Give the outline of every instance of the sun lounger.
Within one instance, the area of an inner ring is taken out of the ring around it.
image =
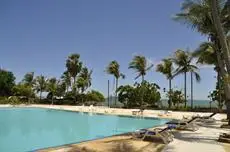
[[[212,113],[211,115],[207,116],[198,116],[196,117],[198,122],[201,122],[211,124],[212,123],[216,123],[216,120],[213,118],[212,117],[218,113]]]
[[[219,142],[230,143],[230,134],[224,133],[222,135],[221,133],[218,140]]]
[[[161,129],[156,129],[152,130],[144,129],[138,130],[133,133],[133,137],[136,138],[140,139],[144,141],[151,141],[156,140],[161,141],[166,144],[171,143],[169,142],[173,141],[173,137],[175,137],[169,132],[167,131],[174,128],[170,127],[169,125],[167,128]]]
[[[199,115],[191,117],[193,118],[206,119],[207,119],[211,118],[217,114],[218,113],[212,113],[211,115],[207,116],[201,116]]]
[[[176,125],[176,129],[181,130],[190,130],[194,131],[198,130],[198,126],[193,122],[199,118],[195,117],[190,120],[189,121],[175,120],[168,122],[165,124]]]

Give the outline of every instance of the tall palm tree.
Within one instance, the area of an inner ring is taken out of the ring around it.
[[[34,83],[34,72],[29,72],[25,74],[23,79],[22,82],[26,85],[31,86],[29,87],[33,87]]]
[[[82,68],[82,62],[80,60],[80,55],[78,54],[71,54],[68,58],[66,62],[66,65],[67,71],[70,75],[73,80],[72,85],[71,83],[72,87],[72,91],[74,91],[76,88],[76,80],[77,76],[80,72]]]
[[[116,106],[117,98],[117,94],[118,84],[119,78],[120,78],[124,79],[125,77],[125,75],[124,74],[120,72],[120,66],[118,62],[114,60],[113,61],[112,60],[106,68],[106,72],[111,75],[113,75],[116,80],[116,84],[115,97],[115,104]]]
[[[136,79],[138,79],[140,76],[142,79],[142,83],[144,80],[144,76],[146,75],[147,71],[149,71],[153,66],[153,64],[148,65],[147,60],[144,56],[137,56],[139,55],[135,56],[134,57],[130,63],[129,65],[129,69],[134,69],[136,71],[137,75],[135,78]]]
[[[47,85],[47,78],[46,80],[45,76],[41,75],[39,76],[37,76],[35,80],[35,90],[38,92],[40,92],[40,102],[42,97],[42,91],[43,93],[46,89]]]
[[[187,105],[187,73],[190,72],[191,72],[191,83],[193,83],[192,80],[193,80],[192,75],[194,74],[197,81],[198,82],[200,81],[200,77],[198,73],[197,72],[198,68],[194,65],[191,63],[193,58],[191,54],[182,50],[177,50],[174,55],[174,58],[172,58],[173,61],[178,67],[175,71],[174,77],[175,76],[180,74],[184,74],[184,87],[185,103],[185,108]],[[191,89],[192,90],[194,88],[191,88]],[[192,86],[192,84],[190,85]],[[191,102],[193,102],[192,100]],[[191,95],[192,97],[192,94]],[[192,98],[193,100],[193,97]]]
[[[171,108],[172,102],[171,94],[172,88],[171,82],[173,78],[173,64],[171,59],[164,59],[163,58],[162,63],[158,64],[156,68],[156,71],[161,73],[166,76],[166,77],[169,81],[169,108]]]
[[[220,26],[219,22],[216,6],[211,0],[203,0],[199,1],[191,0],[186,0],[182,5],[181,10],[183,11],[180,13],[176,14],[175,20],[179,21],[190,26],[191,28],[196,30],[200,33],[209,36],[212,43],[213,42],[214,43],[217,49],[215,51],[217,56],[218,66],[220,69],[220,73],[222,78],[226,76],[227,73],[230,74],[229,57],[225,48],[225,52],[221,46],[220,41],[223,41],[223,37],[222,40],[217,36],[220,35],[220,29],[218,33],[215,27]],[[219,7],[219,16],[223,27],[225,32],[228,33],[228,32],[230,28],[230,16],[229,1],[227,1],[224,7]],[[225,95],[227,106],[227,116],[229,120],[230,120],[230,84],[228,83],[224,83],[224,87]],[[221,54],[224,53],[224,55]]]
[[[91,77],[93,71],[92,70],[88,70],[88,69],[89,68],[86,67],[82,68],[82,70],[79,75],[77,82],[78,87],[82,88],[81,89],[81,92],[84,93],[87,88],[89,88],[91,85],[92,78]]]

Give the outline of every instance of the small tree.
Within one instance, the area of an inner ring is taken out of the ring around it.
[[[14,87],[15,83],[15,77],[13,73],[2,69],[0,69],[0,96],[8,96],[12,95],[12,88]]]
[[[223,84],[224,86],[223,82],[224,83],[222,79],[221,78],[220,82],[217,82],[216,85],[215,91],[214,89],[211,93],[210,91],[210,94],[208,96],[209,99],[210,97],[211,101],[217,102],[218,104],[217,103],[219,110],[222,110],[224,103],[225,105],[225,99],[224,88]]]
[[[86,94],[86,98],[88,102],[89,101],[101,102],[105,101],[105,99],[104,95],[100,92],[95,90],[92,90]]]
[[[29,85],[24,84],[20,83],[18,84],[13,87],[13,94],[16,96],[20,96],[21,98],[26,97],[28,102],[29,102],[30,98],[34,98],[35,96],[35,95],[31,86]]]
[[[172,88],[171,92],[168,92],[167,94],[168,98],[171,94],[172,100],[172,104],[173,102],[174,107],[179,108],[179,105],[184,103],[185,101],[184,95],[183,95],[182,91],[178,90],[173,90]]]
[[[125,107],[131,108],[132,107],[137,107],[143,108],[143,105],[154,106],[156,106],[156,103],[161,100],[159,99],[161,98],[159,90],[160,88],[157,84],[153,83],[150,83],[146,81],[141,82],[143,83],[135,83],[134,86],[127,85],[123,86],[120,86],[118,89],[118,97],[119,101],[125,105]],[[143,97],[139,95],[143,93]]]

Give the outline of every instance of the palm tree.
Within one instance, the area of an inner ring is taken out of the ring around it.
[[[31,86],[29,87],[33,87],[34,83],[34,72],[29,72],[25,74],[23,79],[22,82],[26,85]]]
[[[201,43],[197,49],[192,53],[193,56],[197,58],[197,63],[201,64],[205,64],[218,66],[216,53],[215,50],[215,45],[211,42],[205,42]]]
[[[157,72],[161,72],[162,74],[166,76],[166,77],[169,81],[169,108],[171,108],[172,102],[171,93],[172,89],[171,86],[171,82],[173,78],[173,71],[174,67],[173,69],[173,64],[171,59],[163,59],[162,61],[163,63],[157,65],[156,70]]]
[[[57,91],[58,83],[57,79],[54,77],[49,79],[48,80],[47,87],[47,91],[48,91],[50,95],[51,93],[52,99],[52,104],[53,106],[53,102],[54,96],[55,96]]]
[[[199,1],[191,0],[186,0],[182,5],[181,10],[182,8],[182,12],[177,14],[176,15],[174,19],[177,21],[181,22],[188,25],[189,26],[193,29],[197,30],[200,34],[208,35],[210,39],[213,43],[215,43],[217,50],[215,50],[219,57],[222,51],[222,50],[220,46],[221,41],[218,36],[217,31],[215,27],[215,23],[213,15],[212,3],[211,0],[203,0]],[[229,9],[229,4],[225,3],[225,7],[220,7],[223,9],[219,9],[220,11],[221,22],[225,29],[224,28],[226,35],[229,30],[230,24],[230,17],[228,7]],[[226,67],[228,71],[229,74],[230,72],[230,66],[228,66],[228,53],[227,55],[225,50],[224,52],[224,56],[222,57],[225,61],[227,66]],[[221,67],[224,72],[224,67],[220,65],[220,69]],[[224,4],[222,0],[221,2]]]
[[[211,42],[204,42],[202,43],[201,43],[199,47],[193,52],[193,56],[197,58],[197,63],[202,64],[214,65],[215,66],[214,69],[217,73],[217,86],[219,87],[221,83],[221,76],[220,67],[218,65],[218,61],[216,53],[215,49],[216,50],[217,50],[215,44]],[[220,104],[222,100],[222,96],[223,97],[221,93],[217,94],[219,95],[219,100],[220,102],[219,101]]]
[[[66,89],[65,88],[66,92],[68,92],[69,88],[71,85],[71,77],[69,72],[67,71],[66,71],[62,74],[61,78],[63,83],[65,83]]]
[[[89,88],[91,85],[92,78],[91,77],[93,71],[91,70],[89,71],[87,67],[86,67],[82,68],[82,69],[79,75],[77,82],[77,85],[80,89],[81,87],[81,92],[84,93],[87,88]]]
[[[82,62],[80,60],[80,55],[78,54],[71,54],[68,58],[66,62],[66,65],[67,71],[70,75],[72,79],[73,77],[73,81],[71,85],[72,85],[72,91],[77,91],[75,90],[76,88],[76,80],[77,76],[80,72],[82,68]]]
[[[147,63],[147,59],[143,56],[134,56],[134,57],[130,63],[129,65],[129,69],[134,69],[136,71],[137,75],[135,78],[136,79],[140,77],[142,77],[142,83],[144,80],[144,76],[146,75],[147,71],[149,71],[153,66],[153,64],[148,65]]]
[[[202,34],[207,35],[209,36],[211,41],[215,44],[216,48],[215,50],[217,58],[218,64],[219,69],[220,67],[220,73],[222,78],[226,76],[226,73],[230,74],[229,57],[227,53],[226,49],[223,52],[223,46],[225,42],[223,40],[223,36],[222,34],[222,39],[217,36],[221,34],[223,30],[217,29],[216,31],[216,26],[221,26],[218,21],[220,20],[226,34],[229,32],[230,22],[230,17],[229,13],[230,11],[229,6],[230,1],[226,2],[224,7],[219,7],[219,12],[217,12],[216,7],[217,5],[213,3],[213,2],[209,0],[195,1],[190,0],[190,1],[186,0],[182,5],[182,12],[177,14],[176,15],[175,20],[179,21],[188,25]],[[227,106],[227,116],[229,120],[230,120],[230,84],[228,83],[224,83],[224,87],[225,95]],[[220,41],[222,41],[222,48],[220,42]],[[220,18],[220,19],[218,19],[218,13]],[[225,45],[224,48],[225,48],[227,47]],[[225,69],[226,67],[227,71]],[[224,55],[221,54],[223,53]],[[230,121],[229,122],[230,125]]]
[[[35,80],[35,90],[38,92],[40,92],[40,100],[41,102],[42,95],[42,91],[43,93],[46,89],[47,85],[47,79],[42,75],[38,76],[37,76]]]
[[[113,75],[116,80],[116,84],[115,97],[115,104],[116,106],[117,98],[117,94],[118,84],[119,78],[120,78],[124,79],[125,77],[125,75],[124,74],[120,72],[120,66],[118,62],[114,60],[113,62],[112,60],[106,68],[106,72],[111,75]]]
[[[230,50],[227,41],[226,34],[228,34],[224,32],[224,29],[221,20],[221,12],[220,8],[223,3],[223,1],[221,0],[211,0],[211,7],[213,23],[216,31],[216,33],[218,36],[219,42],[223,52],[225,55],[226,56],[225,59],[226,66],[228,70],[228,71],[230,75]],[[225,3],[226,5],[225,4],[226,8],[228,4],[228,7],[230,7],[230,4]],[[230,16],[229,13],[228,16]],[[229,20],[228,22],[230,22]],[[230,20],[230,17],[229,18]],[[229,30],[229,27],[228,28]]]
[[[193,87],[192,89],[193,83],[192,85],[193,81],[192,75],[195,74],[195,77],[198,83],[200,81],[200,77],[198,73],[197,72],[198,68],[194,65],[191,63],[193,58],[191,54],[182,50],[177,50],[174,55],[174,58],[172,58],[173,62],[179,67],[175,70],[175,72],[174,76],[181,74],[184,74],[184,87],[185,103],[185,108],[187,105],[187,73],[190,72],[191,74],[191,99],[193,99],[193,92],[192,94]],[[191,104],[193,104],[193,101],[191,101]]]

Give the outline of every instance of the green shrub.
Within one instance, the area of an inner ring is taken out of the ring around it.
[[[21,104],[22,103],[17,96],[12,96],[8,98],[8,103],[14,105]]]
[[[8,104],[9,102],[7,98],[8,97],[0,97],[0,104]]]

